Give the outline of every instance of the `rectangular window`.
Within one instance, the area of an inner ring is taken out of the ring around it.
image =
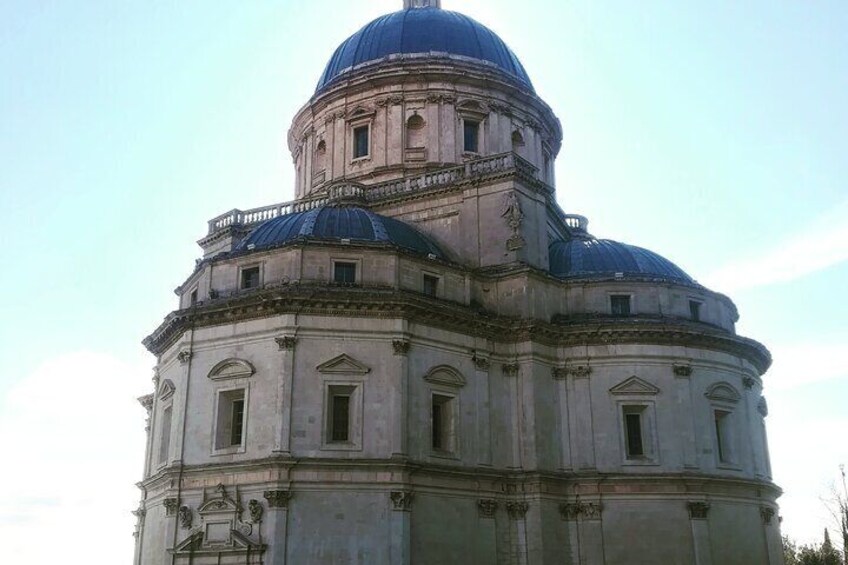
[[[730,413],[722,410],[714,410],[714,419],[716,442],[717,455],[720,463],[731,463],[729,448],[730,433],[729,435]]]
[[[331,387],[329,401],[330,399],[329,413],[330,411],[330,425],[329,442],[348,442],[350,438],[350,411],[351,391],[349,387]]]
[[[232,428],[230,438],[230,445],[241,445],[243,436],[244,412],[244,399],[243,398],[232,401],[232,415],[231,413]]]
[[[218,400],[215,442],[215,449],[223,449],[242,446],[244,441],[245,419],[246,414],[245,409],[245,389],[239,389],[219,392]]]
[[[172,414],[172,407],[169,406],[162,411],[162,418],[160,438],[158,463],[166,463],[169,453],[169,448],[171,432]]]
[[[340,284],[354,284],[356,281],[356,263],[348,262],[334,262],[334,282]]]
[[[454,450],[453,441],[453,397],[437,394],[432,394],[431,413],[432,449],[436,451],[452,452]]]
[[[464,128],[464,151],[476,153],[479,152],[479,138],[480,122],[469,120],[463,120]]]
[[[690,314],[692,321],[700,321],[700,311],[702,303],[698,301],[694,300],[689,301]]]
[[[430,296],[436,296],[438,291],[439,278],[435,276],[424,274],[423,277],[423,294]]]
[[[369,125],[354,128],[353,133],[353,159],[369,156]]]
[[[610,295],[611,314],[615,315],[619,315],[621,316],[630,315],[631,312],[630,295]]]
[[[190,305],[193,306],[198,302],[198,288],[197,290],[196,288],[191,291],[190,296]]]
[[[628,458],[636,458],[644,456],[642,421],[642,414],[637,412],[625,414],[626,444],[627,454]]]
[[[241,289],[253,289],[260,286],[260,269],[258,265],[254,267],[244,268],[241,271]]]

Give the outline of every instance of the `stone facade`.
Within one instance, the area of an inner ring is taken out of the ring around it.
[[[762,377],[771,360],[763,345],[734,333],[738,312],[729,298],[697,285],[642,276],[560,279],[549,274],[549,242],[586,233],[586,219],[564,214],[554,199],[553,161],[561,145],[561,125],[543,100],[488,67],[460,57],[420,57],[383,60],[321,91],[295,117],[288,139],[297,172],[296,201],[214,218],[203,240],[204,257],[178,290],[179,306],[144,342],[157,359],[154,393],[140,400],[149,412],[147,453],[137,531],[136,563],[386,564],[781,564],[779,525],[765,433]],[[412,225],[443,248],[446,257],[425,256],[394,245],[357,240],[299,238],[266,248],[238,247],[263,221],[322,206],[353,205]],[[368,158],[351,158],[352,130],[367,124],[370,133]],[[482,124],[477,152],[461,149],[465,118]],[[357,265],[355,284],[335,284],[332,271],[338,261]],[[628,315],[610,314],[610,296],[629,295]],[[257,283],[245,288],[245,270],[258,267]],[[425,293],[422,279],[436,280]],[[692,301],[701,306],[693,320]]]

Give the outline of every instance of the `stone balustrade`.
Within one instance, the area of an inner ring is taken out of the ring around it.
[[[537,178],[538,168],[511,151],[470,161],[460,165],[448,167],[414,176],[367,185],[350,182],[335,184],[322,193],[301,200],[285,202],[248,210],[235,209],[214,218],[208,222],[209,234],[233,226],[251,226],[288,213],[308,211],[332,201],[345,200],[357,200],[373,203],[412,193],[451,185],[464,180],[512,171],[531,178]]]

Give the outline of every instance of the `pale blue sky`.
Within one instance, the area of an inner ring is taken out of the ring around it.
[[[142,409],[124,400],[147,392],[153,360],[139,343],[177,303],[172,291],[190,272],[208,219],[230,208],[262,205],[292,198],[292,165],[284,140],[292,116],[311,94],[327,59],[339,42],[374,17],[400,7],[401,1],[68,1],[0,0],[0,206],[6,234],[0,253],[0,359],[1,437],[25,425],[24,405],[54,407],[39,418],[51,424],[24,433],[47,452],[55,442],[78,441],[74,404],[92,401],[111,403],[129,436],[110,435],[116,455],[102,465],[114,468],[117,512],[129,511],[137,499],[131,484],[140,478]],[[821,531],[813,515],[840,461],[846,462],[848,372],[842,359],[848,349],[848,187],[848,104],[848,5],[837,1],[611,2],[444,0],[444,7],[466,13],[497,31],[521,58],[538,91],[562,120],[566,139],[557,164],[559,200],[567,211],[588,214],[593,234],[652,248],[673,260],[699,280],[731,295],[741,310],[740,332],[768,344],[777,361],[765,380],[771,408],[769,423],[776,480],[784,489],[784,531],[806,539]],[[20,514],[20,500],[0,500],[0,526]],[[115,547],[126,547],[133,520],[122,513]],[[127,371],[107,376],[99,365],[113,362]],[[26,516],[44,521],[48,506]],[[78,466],[85,469],[88,451],[80,451]],[[110,377],[126,385],[109,389]]]

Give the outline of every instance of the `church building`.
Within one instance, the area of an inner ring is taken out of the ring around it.
[[[153,393],[139,399],[148,412],[148,438],[136,532],[136,565],[555,565],[781,565],[782,561],[777,499],[781,491],[772,481],[764,419],[768,413],[762,379],[772,360],[765,346],[734,331],[739,312],[730,298],[705,288],[675,264],[650,250],[592,235],[587,219],[557,204],[554,171],[564,132],[551,107],[538,96],[521,62],[497,34],[469,17],[442,8],[440,0],[405,0],[401,10],[371,21],[336,48],[311,97],[293,119],[287,141],[296,172],[295,200],[249,210],[234,209],[208,221],[201,257],[176,291],[180,304],[143,342],[156,359]]]

